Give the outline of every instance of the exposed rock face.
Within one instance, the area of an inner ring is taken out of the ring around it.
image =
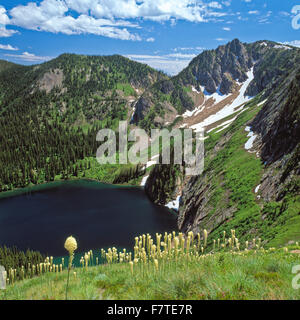
[[[257,136],[254,144],[254,148],[265,164],[261,178],[259,189],[259,199],[265,203],[280,201],[284,198],[286,193],[299,194],[299,183],[290,183],[293,181],[299,181],[300,169],[300,69],[290,72],[289,77],[283,77],[280,82],[282,84],[276,88],[252,122],[248,123]],[[200,176],[191,178],[183,191],[182,200],[182,205],[180,208],[178,218],[178,226],[180,230],[185,232],[190,231],[198,232],[206,228],[209,232],[216,229],[231,219],[239,209],[234,205],[228,206],[219,204],[214,211],[210,205],[212,194],[211,182],[213,177],[218,176],[222,188],[222,173],[207,170]],[[228,132],[216,144],[210,156],[214,158],[218,153],[227,143],[231,139],[232,133]],[[263,211],[262,220],[268,217],[268,211]],[[282,205],[279,212],[285,211],[284,205]],[[230,197],[230,189],[225,195],[225,197]],[[256,232],[251,229],[249,233]],[[271,220],[276,218],[270,217]]]
[[[220,91],[223,95],[224,94],[227,92],[232,92],[234,87],[234,82],[232,78],[229,73],[224,73],[222,77],[222,81],[220,87]]]
[[[215,50],[208,50],[203,52],[192,60],[188,67],[171,79],[157,83],[146,92],[144,98],[148,97],[148,101],[147,105],[143,102],[137,104],[137,108],[143,108],[143,110],[137,113],[136,123],[143,119],[152,107],[156,105],[160,100],[160,94],[170,95],[172,98],[172,104],[177,110],[179,114],[197,107],[197,105],[191,106],[184,94],[185,92],[179,90],[178,88],[195,86],[194,87],[200,89],[201,86],[207,93],[211,94],[218,91],[222,94],[226,95],[233,92],[237,82],[241,83],[247,80],[247,73],[250,68],[254,66],[254,79],[247,88],[245,95],[250,96],[254,96],[266,89],[267,96],[271,93],[273,84],[279,81],[284,75],[286,76],[291,68],[300,63],[300,49],[280,46],[277,43],[269,41],[260,41],[250,44],[242,43],[237,38],[225,45],[220,46]]]
[[[260,133],[262,140],[262,146],[261,155],[264,162],[268,163],[272,163],[276,161],[292,151],[300,141],[300,120],[299,116],[300,112],[300,69],[292,72],[284,81],[277,92],[271,96],[258,115],[253,122],[253,126],[255,131]]]
[[[142,96],[138,101],[135,107],[136,107],[136,111],[133,118],[133,121],[137,122],[139,118],[140,119],[143,119],[145,115],[146,115],[150,108],[151,104],[151,100],[150,98],[146,96]]]
[[[224,46],[220,46],[216,50],[204,52],[194,59],[191,63],[192,72],[201,86],[204,86],[209,93],[214,93],[219,87],[222,94],[227,94],[231,92],[235,80],[242,82],[246,80],[247,76],[246,74],[249,68],[253,66],[253,59],[248,53],[246,47],[237,39],[236,39]],[[226,78],[223,74],[227,74]]]
[[[55,69],[54,70],[50,70],[50,71],[45,73],[42,78],[38,81],[39,89],[41,90],[45,90],[47,94],[48,93],[53,89],[56,87],[61,87],[63,82],[64,76],[63,71],[59,69]]]

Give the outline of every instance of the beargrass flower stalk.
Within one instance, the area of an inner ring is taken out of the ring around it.
[[[225,244],[226,235],[226,231],[223,231],[223,243]]]
[[[215,250],[216,244],[216,240],[213,240],[213,250]]]
[[[96,265],[98,265],[99,260],[97,256],[96,259]]]
[[[85,263],[85,267],[87,272],[88,264],[89,257],[87,253],[85,253],[84,257]]]
[[[249,246],[249,242],[247,240],[245,243],[245,247],[247,250]]]
[[[75,238],[71,236],[66,239],[64,247],[69,253],[69,259],[68,274],[66,290],[66,301],[67,299],[68,288],[69,282],[69,275],[72,264],[73,259],[74,255],[74,252],[77,248],[77,243]]]
[[[203,232],[204,234],[204,247],[208,246],[207,245],[207,238],[208,234],[206,229],[205,228]]]
[[[190,240],[191,242],[190,236],[188,236],[186,244],[186,251],[187,255],[189,255],[190,245]]]
[[[133,263],[131,260],[129,263],[132,276],[133,276]]]
[[[158,260],[156,259],[154,259],[155,270],[158,271],[159,267],[158,269]]]
[[[219,239],[218,237],[217,244],[218,250],[220,247],[220,237]]]
[[[260,249],[261,245],[261,238],[258,238],[258,246]]]
[[[197,233],[197,245],[198,251],[200,249],[201,245],[201,238],[200,233]]]

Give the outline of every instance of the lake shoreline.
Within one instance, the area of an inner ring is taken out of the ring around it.
[[[61,184],[68,182],[83,181],[90,181],[112,186],[143,189],[144,188],[138,185],[122,184],[114,184],[97,180],[98,179],[79,177],[81,178],[62,179],[54,180],[56,181],[45,182],[22,188],[15,188],[15,189],[2,192],[0,192],[0,200],[22,195],[29,193],[36,192],[47,189],[55,188]]]

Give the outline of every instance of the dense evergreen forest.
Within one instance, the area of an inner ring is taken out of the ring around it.
[[[57,175],[64,179],[77,175],[90,167],[90,161],[77,162],[88,157],[95,157],[97,148],[96,135],[100,128],[117,128],[119,120],[127,120],[131,101],[136,98],[137,94],[156,81],[165,78],[164,74],[156,71],[145,65],[137,63],[118,55],[105,57],[64,54],[56,59],[40,65],[27,67],[1,61],[0,66],[0,142],[1,146],[0,155],[0,190],[4,191],[39,183],[55,180]],[[120,182],[137,177],[137,168],[126,168],[115,181]]]
[[[22,278],[22,266],[24,270],[30,268],[29,266],[36,265],[44,262],[45,258],[41,253],[37,251],[27,250],[26,252],[18,250],[16,247],[9,248],[5,246],[0,247],[0,265],[4,266],[5,270],[8,271],[12,268],[12,269],[16,269],[15,274],[15,280]]]

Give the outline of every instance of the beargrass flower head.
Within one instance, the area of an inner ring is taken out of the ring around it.
[[[75,238],[71,236],[70,237],[69,236],[65,242],[65,245],[64,246],[67,251],[71,254],[75,253],[74,252],[77,248],[77,243]]]

